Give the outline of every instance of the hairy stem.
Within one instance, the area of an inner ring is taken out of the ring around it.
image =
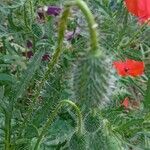
[[[43,86],[46,80],[47,80],[50,73],[54,66],[57,62],[62,50],[64,36],[67,24],[67,22],[70,12],[70,7],[73,5],[66,5],[66,7],[64,11],[60,20],[59,26],[58,39],[58,45],[54,54],[51,61],[48,65],[48,69],[45,74],[39,86],[40,88],[41,90]],[[73,3],[70,4],[74,4],[79,7],[85,16],[87,20],[90,33],[91,39],[91,51],[97,51],[98,45],[97,38],[96,27],[95,29],[96,25],[96,24],[93,16],[91,12],[86,4],[86,3],[81,0],[77,0],[75,1],[77,2]],[[37,95],[39,95],[39,90]]]
[[[42,89],[46,81],[47,81],[50,74],[52,70],[57,63],[62,51],[63,43],[64,36],[66,28],[67,28],[67,24],[68,18],[70,14],[70,8],[73,6],[77,6],[83,13],[88,23],[89,31],[90,33],[91,49],[92,54],[97,55],[99,51],[98,50],[98,43],[97,39],[96,24],[93,16],[91,12],[86,4],[86,3],[81,0],[75,0],[77,1],[66,4],[65,8],[60,19],[59,27],[58,32],[58,36],[57,47],[53,55],[52,59],[48,65],[48,69],[45,73],[44,76],[40,82],[38,86],[38,88],[35,95],[33,99],[33,106],[32,103],[30,108],[29,108],[27,116],[25,122],[27,122],[29,119],[33,111],[36,100],[39,96]],[[26,123],[22,123],[25,124],[27,124]]]
[[[78,107],[71,101],[67,100],[64,100],[60,102],[57,106],[54,111],[49,118],[43,127],[41,132],[39,136],[35,145],[34,150],[37,150],[39,146],[41,141],[49,127],[52,123],[54,119],[57,115],[60,109],[67,104],[68,104],[75,109],[78,117],[77,128],[78,135],[79,134],[81,134],[82,130],[82,115]]]
[[[61,53],[62,49],[63,42],[65,30],[66,30],[67,19],[70,13],[70,9],[68,8],[67,7],[64,11],[60,20],[58,35],[58,44],[53,56],[52,59],[48,65],[48,69],[45,73],[44,76],[38,86],[39,88],[37,90],[35,95],[33,99],[33,105],[32,103],[30,108],[29,108],[27,116],[25,122],[23,123],[23,127],[24,126],[30,117],[31,114],[33,110],[34,104],[35,103],[37,98],[39,97],[40,93],[40,92],[42,89],[45,83],[48,79],[49,75],[51,72],[54,66],[57,62]]]
[[[77,6],[82,12],[83,13],[88,24],[88,25],[90,36],[91,52],[94,53],[96,52],[97,55],[98,50],[97,52],[98,48],[98,42],[97,38],[98,40],[97,33],[97,29],[96,31],[97,23],[95,21],[94,17],[89,8],[85,2],[81,0],[76,0],[75,2],[71,2],[66,4],[66,6]]]
[[[66,6],[64,11],[60,20],[59,26],[58,37],[58,44],[54,54],[51,61],[48,65],[48,69],[45,74],[41,82],[40,83],[39,87],[40,87],[37,93],[37,96],[35,97],[38,97],[39,93],[43,86],[45,82],[48,78],[50,73],[52,70],[54,66],[57,62],[62,51],[63,43],[64,36],[67,24],[68,18],[70,14],[70,7],[75,5],[75,6],[79,7],[85,16],[86,20],[87,20],[90,34],[91,40],[90,38],[91,44],[91,51],[93,52],[97,52],[98,47],[97,34],[96,29],[96,25],[97,25],[91,12],[86,4],[86,3],[81,0],[76,0],[76,2],[75,3],[71,3],[67,5]]]
[[[54,66],[57,62],[62,51],[63,43],[64,36],[67,25],[67,21],[70,14],[70,8],[68,7],[66,8],[65,9],[60,20],[59,26],[58,39],[58,44],[54,54],[51,61],[48,65],[48,69],[45,74],[40,84],[40,87],[42,87],[47,79],[48,79],[49,75],[52,70]]]

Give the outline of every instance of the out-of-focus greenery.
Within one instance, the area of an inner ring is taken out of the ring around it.
[[[57,117],[47,131],[38,150],[121,150],[146,150],[150,149],[150,116],[149,109],[144,107],[144,99],[145,98],[149,75],[150,61],[149,55],[150,51],[150,27],[146,25],[142,25],[138,23],[137,18],[128,13],[124,5],[123,0],[85,0],[93,14],[98,25],[97,29],[100,49],[104,56],[94,59],[88,53],[90,45],[89,42],[89,34],[86,20],[79,9],[74,8],[69,18],[67,29],[69,31],[73,31],[78,28],[80,29],[80,34],[69,41],[65,38],[64,40],[63,51],[58,61],[45,82],[43,87],[40,87],[41,83],[57,45],[57,32],[60,16],[46,16],[44,21],[39,19],[37,12],[39,7],[48,6],[52,5],[61,7],[63,10],[65,4],[71,1],[63,0],[1,0],[0,5],[0,138],[0,149],[11,150],[31,150],[33,149],[42,129],[43,125],[49,117],[54,111],[56,106],[64,99],[69,99],[76,103],[79,107],[83,115],[83,131],[82,135],[77,135],[76,130],[76,116],[73,109],[67,106],[62,108]],[[145,74],[140,77],[134,78],[129,77],[123,78],[119,77],[112,66],[112,62],[116,60],[123,60],[127,58],[144,61],[145,63]],[[121,102],[128,96],[130,100],[139,104],[138,107],[134,107],[127,109],[121,106]],[[32,51],[34,55],[31,59],[27,58],[22,54],[28,51]],[[50,54],[50,60],[44,61],[41,60],[44,54]],[[32,49],[27,47],[28,40],[33,43]]]

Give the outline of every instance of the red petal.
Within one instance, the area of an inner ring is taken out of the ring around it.
[[[125,0],[125,3],[128,10],[130,12],[136,16],[138,16],[138,1],[140,0]]]
[[[125,62],[120,61],[116,61],[112,63],[114,64],[113,65],[114,67],[117,71],[120,76],[126,76],[127,74],[125,70]]]
[[[130,98],[125,98],[122,103],[121,105],[125,107],[126,108],[128,108],[130,104],[129,99]]]
[[[144,73],[144,69],[145,65],[144,67],[144,62],[140,61],[136,61],[131,59],[127,59],[127,60],[123,62],[121,61],[115,61],[113,64],[114,68],[116,69],[118,74],[121,76],[134,76],[132,77],[140,76]]]
[[[142,75],[144,72],[144,62],[140,61],[137,61],[128,59],[127,61],[126,59],[126,67],[129,68],[128,75],[133,76],[133,77]]]
[[[129,12],[138,17],[140,22],[144,22],[148,20],[149,18],[150,20],[150,0],[125,0],[125,4]]]
[[[149,18],[150,20],[150,0],[139,0],[139,20],[142,22],[144,22],[148,20]]]

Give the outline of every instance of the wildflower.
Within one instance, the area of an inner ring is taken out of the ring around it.
[[[129,108],[130,104],[129,98],[127,97],[126,97],[121,104],[121,106],[126,107],[124,108]]]
[[[125,0],[125,4],[129,12],[138,17],[140,22],[142,22],[142,23],[149,20],[150,18],[150,0]]]
[[[114,67],[117,71],[120,76],[133,76],[131,77],[141,76],[144,72],[144,62],[140,61],[136,61],[131,59],[127,59],[126,61],[115,61],[113,64]]]
[[[42,56],[42,61],[49,61],[50,59],[50,55],[48,54],[46,54]]]
[[[62,9],[60,7],[56,6],[46,6],[45,5],[44,10],[47,14],[47,15],[54,16],[58,16],[60,13]]]
[[[42,6],[44,7],[39,7],[37,10],[37,21],[40,23],[44,23],[45,21],[45,17],[48,16],[58,16],[60,13],[62,9],[60,7],[56,6]]]
[[[28,51],[26,52],[21,52],[23,53],[21,54],[27,58],[29,58],[29,59],[34,55],[32,51]]]
[[[29,40],[27,40],[27,48],[32,48],[33,45],[31,41]]]

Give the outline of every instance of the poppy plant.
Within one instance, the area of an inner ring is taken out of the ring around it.
[[[144,73],[144,69],[145,67],[144,62],[140,61],[136,61],[131,59],[128,59],[124,61],[117,61],[113,62],[113,66],[117,71],[117,73],[121,76],[125,76],[123,77],[127,76],[131,76],[133,77],[140,76]]]
[[[129,108],[130,104],[129,98],[127,97],[126,97],[121,104],[121,106],[123,106],[125,108]]]
[[[150,18],[150,0],[125,0],[125,4],[127,9],[128,9],[129,12],[138,17],[140,22],[144,22],[149,20]]]

